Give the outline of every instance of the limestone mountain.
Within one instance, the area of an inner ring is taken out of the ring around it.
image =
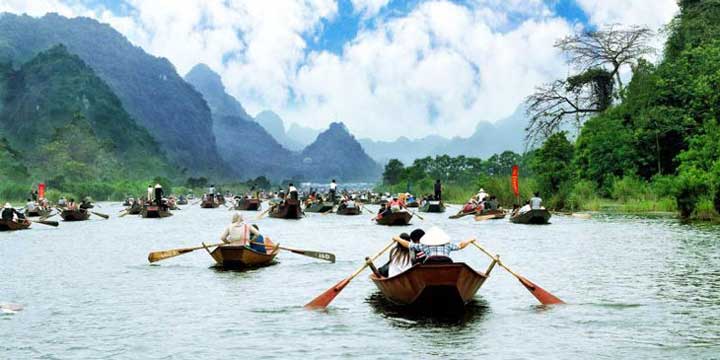
[[[268,131],[277,141],[290,150],[295,151],[301,151],[305,145],[309,144],[309,142],[304,144],[294,139],[287,134],[283,121],[276,113],[266,110],[259,113],[255,116],[255,121]]]
[[[133,45],[122,35],[110,26],[91,19],[82,17],[70,19],[56,14],[49,14],[39,18],[2,13],[0,17],[0,62],[10,61],[16,66],[33,58],[39,53],[59,44],[64,44],[68,51],[80,57],[109,87],[118,97],[127,113],[152,134],[172,161],[180,168],[186,168],[189,173],[217,174],[223,172],[225,167],[216,149],[215,137],[212,131],[212,120],[210,110],[201,95],[178,75],[174,67],[167,59],[151,56],[142,49]]]

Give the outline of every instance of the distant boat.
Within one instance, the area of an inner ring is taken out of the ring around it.
[[[246,246],[238,245],[222,245],[217,247],[211,251],[206,247],[205,248],[211,256],[216,262],[217,266],[227,269],[232,269],[255,268],[270,265],[273,261],[279,251],[279,247],[273,247],[269,244],[269,253],[262,253],[254,250]]]
[[[551,217],[551,213],[546,209],[533,209],[523,213],[518,212],[510,216],[510,222],[521,224],[533,224],[537,225],[548,224]]]
[[[286,199],[284,202],[278,205],[270,212],[269,216],[274,218],[291,219],[301,219],[303,216],[303,214],[299,200],[291,199]]]
[[[419,210],[422,212],[433,213],[442,213],[445,211],[445,207],[442,201],[438,201],[432,200],[431,201],[427,201],[421,206]]]
[[[406,211],[396,211],[398,212],[393,212],[383,216],[379,219],[376,220],[377,224],[379,225],[396,226],[400,226],[409,225],[411,219],[413,215]]]

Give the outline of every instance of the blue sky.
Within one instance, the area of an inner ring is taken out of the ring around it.
[[[529,94],[539,85],[567,75],[569,70],[564,58],[553,46],[557,40],[579,29],[601,27],[606,24],[643,25],[655,29],[667,23],[677,12],[676,0],[235,0],[0,0],[0,12],[27,13],[35,17],[53,11],[68,17],[87,16],[108,24],[151,55],[168,58],[182,76],[198,63],[204,63],[221,75],[227,91],[239,100],[251,115],[264,110],[273,110],[289,125],[293,123],[320,129],[335,121],[343,121],[356,136],[388,140],[402,136],[417,138],[433,134],[449,137],[470,135],[480,121],[496,122],[515,113]],[[663,39],[660,35],[654,45],[661,46]]]

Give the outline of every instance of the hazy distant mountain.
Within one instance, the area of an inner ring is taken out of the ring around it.
[[[243,111],[239,102],[227,94],[219,76],[206,66],[195,66],[185,79],[198,89],[213,110],[236,114],[228,116],[213,113],[214,123],[213,129],[221,155],[238,175],[244,179],[257,177],[263,175],[275,180],[294,178],[319,181],[328,181],[331,176],[343,181],[366,180],[376,180],[380,174],[380,167],[363,150],[361,146],[342,124],[332,124],[328,130],[313,138],[311,143],[301,152],[290,151],[284,145],[293,141],[286,136],[282,119],[271,111],[264,111],[257,115],[254,121]],[[302,148],[300,144],[295,143],[293,148]]]
[[[306,127],[305,127],[295,123],[291,124],[286,133],[288,137],[299,143],[303,145],[307,145],[315,141],[317,137],[320,133],[320,131],[312,128]]]
[[[233,97],[226,93],[225,88],[219,75],[213,71],[205,64],[198,64],[191,69],[185,76],[185,80],[192,85],[197,91],[201,93],[208,104],[213,115],[220,116],[233,116],[242,117],[248,120],[252,119],[246,112],[240,103]]]
[[[266,110],[259,113],[255,116],[255,121],[268,131],[277,141],[287,148],[294,151],[301,151],[308,143],[301,143],[289,137],[286,132],[283,120],[275,113],[268,110]]]
[[[517,152],[522,152],[524,148],[524,129],[527,123],[524,107],[520,107],[509,117],[501,120],[496,123],[480,122],[471,136],[467,138],[456,137],[449,139],[434,135],[429,136],[419,139],[411,140],[405,137],[401,137],[394,141],[374,141],[370,139],[363,139],[359,140],[366,152],[374,159],[382,164],[386,163],[390,159],[396,158],[409,165],[417,158],[446,154],[454,156],[461,155],[486,158],[494,154],[509,150]]]
[[[174,67],[167,59],[154,57],[132,44],[122,35],[111,27],[88,18],[77,18],[69,19],[56,14],[49,14],[39,18],[2,13],[0,17],[0,61],[11,61],[16,66],[29,60],[39,53],[61,43],[65,45],[70,53],[78,55],[108,85],[121,101],[125,110],[154,136],[168,156],[179,166],[188,168],[191,173],[216,173],[224,168],[216,149],[215,138],[212,132],[212,121],[209,108],[200,94],[177,74]]]
[[[329,129],[319,134],[314,142],[304,149],[301,155],[304,168],[318,180],[334,178],[349,181],[365,180],[380,177],[381,167],[365,153],[361,146],[349,132],[343,123],[331,123]]]

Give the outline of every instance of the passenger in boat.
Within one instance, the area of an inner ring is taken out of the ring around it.
[[[240,213],[234,213],[232,216],[232,223],[226,227],[220,237],[220,240],[227,244],[238,245],[249,245],[251,235],[259,236],[261,235],[257,229],[245,223],[243,217]]]
[[[410,250],[411,256],[412,264],[422,263],[427,259],[425,254],[421,249],[420,251],[414,250]],[[412,231],[409,236],[412,243],[419,244],[420,240],[425,234],[423,230],[418,228]]]
[[[78,206],[76,203],[74,198],[71,198],[67,204],[67,209],[70,210],[78,210]]]
[[[290,195],[290,199],[297,200],[299,199],[298,192],[297,188],[292,184],[294,183],[289,183],[288,192],[289,197]]]
[[[153,200],[153,195],[154,193],[152,185],[150,184],[147,189],[147,200],[148,202],[152,202]]]
[[[6,203],[3,208],[1,216],[2,220],[7,221],[15,221],[16,216],[18,220],[23,219],[24,219],[24,215],[16,210],[10,203]]]
[[[35,202],[31,199],[27,199],[27,202],[25,208],[26,208],[26,212],[34,212],[37,210],[37,206]]]
[[[477,240],[471,239],[463,241],[458,244],[451,243],[450,238],[444,231],[437,227],[433,227],[421,237],[419,243],[414,243],[403,239],[399,237],[394,237],[393,240],[413,251],[422,251],[427,257],[423,263],[452,263],[450,252],[463,249]]]
[[[269,237],[265,238],[263,235],[257,235],[253,233],[250,236],[250,248],[257,252],[265,254],[267,253],[267,248],[265,244],[270,244],[272,243]],[[253,228],[259,232],[259,227],[255,224],[253,224],[252,227]]]
[[[65,207],[67,204],[67,199],[66,201],[65,197],[60,197],[58,200],[58,206],[61,207]]]
[[[530,201],[527,201],[525,205],[520,208],[519,208],[517,212],[520,214],[523,214],[531,210],[532,209],[530,203]]]
[[[440,179],[437,179],[434,185],[434,199],[438,201],[441,201],[442,199],[442,187]]]
[[[531,209],[542,209],[542,200],[540,197],[539,192],[535,192],[533,197],[530,200],[530,205]]]
[[[490,210],[497,210],[499,206],[496,196],[492,195],[493,196],[490,196],[489,200],[485,202],[485,209]]]
[[[390,252],[390,259],[388,265],[387,276],[390,277],[397,275],[403,272],[412,267],[411,251],[407,248],[398,243]],[[400,235],[400,238],[410,242],[411,239],[409,235],[405,233]]]
[[[480,202],[482,202],[486,200],[486,197],[487,199],[489,195],[487,194],[483,188],[480,188],[480,189],[477,194],[477,200]]]

